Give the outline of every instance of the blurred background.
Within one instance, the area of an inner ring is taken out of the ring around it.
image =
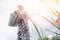
[[[54,21],[57,19],[57,17],[56,14],[53,13],[54,9],[56,9],[60,13],[60,0],[0,0],[0,40],[16,40],[17,36],[18,27],[10,27],[10,26],[8,26],[8,21],[9,21],[10,14],[13,13],[15,10],[17,10],[17,6],[20,5],[24,6],[26,12],[27,11],[30,14],[32,15],[32,19],[34,21],[35,24],[38,24],[36,25],[41,35],[41,36],[45,36],[46,35],[48,38],[51,38],[57,34],[51,32],[45,29],[48,29],[54,32],[60,33],[60,30],[50,23],[48,20],[51,20],[54,23]],[[39,36],[33,24],[29,19],[28,22],[30,28],[29,30],[30,30],[30,38],[31,40],[37,40],[38,39],[38,36]],[[50,8],[52,8],[50,9]],[[53,8],[55,8],[53,9]],[[46,18],[48,18],[46,19]],[[47,19],[49,19],[47,20]],[[51,10],[52,9],[52,10]],[[52,10],[53,10],[53,11]],[[42,15],[42,16],[41,16]],[[45,18],[44,17],[45,17]]]

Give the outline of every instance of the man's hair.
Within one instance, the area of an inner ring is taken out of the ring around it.
[[[22,5],[18,5],[18,7],[24,7]]]

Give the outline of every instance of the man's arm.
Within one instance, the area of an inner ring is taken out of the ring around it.
[[[17,20],[18,16],[16,10],[14,13],[10,15],[10,17],[8,25],[13,27],[17,26]]]

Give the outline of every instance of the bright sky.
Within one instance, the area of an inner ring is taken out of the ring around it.
[[[9,17],[12,12],[16,10],[17,10],[17,6],[19,5],[23,5],[25,9],[28,13],[33,15],[33,19],[35,20],[39,27],[38,27],[40,31],[40,27],[41,28],[43,29],[44,32],[42,33],[47,32],[45,34],[47,35],[48,33],[50,36],[50,31],[49,33],[46,31],[44,31],[44,29],[47,29],[45,28],[50,29],[51,29],[56,32],[56,28],[54,27],[48,22],[41,17],[35,14],[40,14],[47,18],[49,18],[51,20],[50,16],[51,18],[52,16],[55,20],[56,16],[49,10],[48,6],[51,7],[53,7],[59,11],[60,11],[59,8],[60,6],[57,6],[60,5],[60,4],[57,5],[57,4],[49,2],[46,0],[46,2],[43,2],[39,0],[0,0],[0,40],[16,40],[16,38],[17,34],[16,36],[17,31],[17,27],[13,28],[8,26]],[[30,32],[32,37],[30,38],[33,40],[35,40],[37,37],[38,36],[37,33],[35,33],[36,30],[34,28],[31,22],[29,21]],[[37,36],[35,37],[34,37],[35,34]],[[51,35],[53,35],[52,32]],[[43,20],[43,21],[42,22],[42,20]],[[33,34],[34,34],[34,35],[33,35]]]

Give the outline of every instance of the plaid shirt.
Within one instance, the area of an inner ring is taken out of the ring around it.
[[[29,31],[28,22],[27,23],[28,19],[28,16],[25,11],[19,18],[18,21],[18,28],[19,26],[18,33],[18,38],[21,38],[21,40],[30,40],[30,35]]]

